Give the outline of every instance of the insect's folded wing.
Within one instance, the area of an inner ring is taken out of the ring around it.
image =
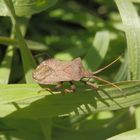
[[[68,74],[63,71],[59,71],[52,73],[52,74],[45,77],[45,78],[40,81],[37,81],[41,84],[52,84],[64,81],[71,81],[71,79]]]
[[[59,71],[64,69],[66,67],[72,63],[68,61],[62,61],[54,59],[49,59],[51,60],[48,60],[45,62],[47,66],[48,66],[55,71]]]
[[[55,66],[58,71],[62,71],[66,68],[70,66],[71,66],[71,62],[60,62],[59,64]]]

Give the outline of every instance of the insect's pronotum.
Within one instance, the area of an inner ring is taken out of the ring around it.
[[[86,70],[85,69],[82,64],[81,58],[77,58],[71,61],[65,61],[54,59],[49,59],[44,61],[38,66],[37,67],[33,73],[33,79],[40,84],[46,85],[58,83],[57,84],[56,88],[59,88],[61,84],[60,83],[66,82],[66,81],[71,83],[71,85],[70,89],[65,89],[65,92],[71,92],[75,91],[76,88],[73,82],[74,81],[79,81],[83,82],[88,85],[95,89],[98,89],[98,86],[91,82],[87,80],[86,82],[84,79],[85,78],[93,78],[109,84],[115,87],[120,90],[121,90],[118,86],[97,76],[94,74],[96,74],[102,71],[117,61],[119,58],[115,60],[108,65],[94,72]]]

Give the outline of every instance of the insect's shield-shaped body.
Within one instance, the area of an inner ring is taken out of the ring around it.
[[[43,84],[52,84],[65,81],[79,81],[81,78],[86,77],[91,77],[93,75],[92,72],[88,71],[85,70],[83,66],[80,58],[77,58],[72,61],[64,61],[53,59],[49,59],[42,62],[36,69],[33,73],[33,77],[38,83]]]

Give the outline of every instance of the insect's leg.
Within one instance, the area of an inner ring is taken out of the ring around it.
[[[44,88],[40,90],[39,89],[38,93],[45,92],[43,91],[48,91],[52,93],[53,95],[52,90],[51,88]]]
[[[89,77],[89,78],[84,80],[84,79],[79,80],[86,85],[87,85],[87,81],[88,82],[92,83],[90,81],[91,77]]]
[[[51,92],[56,91],[57,91],[63,86],[63,82],[59,82],[59,84],[58,82],[54,88],[47,88],[46,90]]]
[[[88,85],[92,88],[96,90],[100,89],[99,88],[98,85],[94,83],[89,81],[90,80],[85,80],[81,79],[80,81],[84,83],[86,85]]]
[[[97,79],[98,80],[108,84],[111,85],[122,92],[122,89],[115,84],[101,78],[94,75],[93,74],[93,78]]]
[[[92,88],[96,90],[100,89],[99,88],[97,84],[90,82],[87,81],[86,84],[90,86]]]
[[[57,91],[59,88],[63,86],[63,82],[61,82],[57,83],[57,85],[53,88],[44,88],[37,92],[40,93],[43,91],[48,91],[52,93],[54,92],[52,91]]]
[[[76,86],[71,80],[70,82],[71,86],[70,87],[71,91],[72,89],[74,93],[76,90]]]
[[[71,80],[70,83],[71,84],[69,89],[65,89],[64,92],[67,93],[71,93],[76,91],[76,86]]]
[[[59,89],[63,86],[63,82],[61,82],[57,83],[57,84],[53,89],[53,91],[57,91]]]

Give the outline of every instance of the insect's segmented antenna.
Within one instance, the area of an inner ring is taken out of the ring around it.
[[[101,78],[94,75],[93,74],[93,78],[94,78],[105,83],[109,84],[118,89],[122,92],[122,89],[113,83],[110,82]]]
[[[96,74],[104,70],[116,62],[122,57],[120,55],[118,58],[113,61],[109,64],[102,68],[92,73],[95,74]]]

